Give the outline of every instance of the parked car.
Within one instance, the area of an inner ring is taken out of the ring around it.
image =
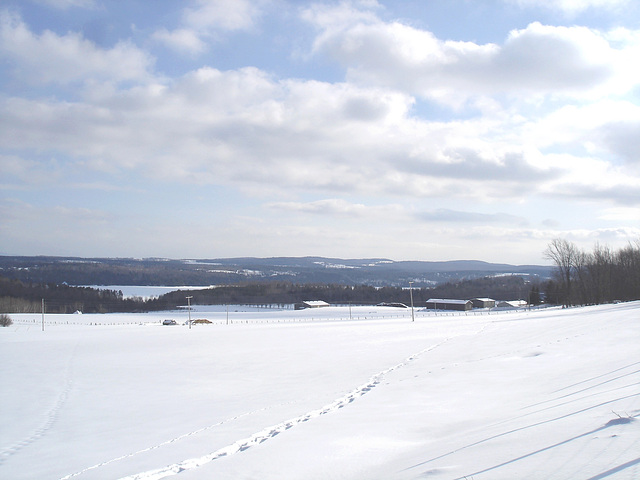
[[[175,325],[178,323],[175,320],[171,319],[166,319],[161,323],[164,325]]]

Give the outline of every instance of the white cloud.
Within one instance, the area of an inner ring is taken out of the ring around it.
[[[45,97],[0,97],[0,143],[6,151],[0,170],[21,188],[39,189],[49,181],[91,185],[108,185],[127,177],[130,189],[134,181],[221,186],[263,199],[256,212],[279,220],[252,230],[248,227],[256,218],[225,227],[232,238],[264,238],[264,251],[300,240],[305,255],[331,240],[356,245],[343,252],[362,257],[361,245],[370,244],[369,255],[382,255],[391,244],[412,256],[436,243],[465,252],[479,243],[509,245],[514,259],[522,248],[538,251],[546,239],[561,235],[557,228],[535,229],[550,212],[532,220],[514,205],[562,200],[601,209],[632,208],[640,204],[640,183],[634,162],[640,114],[633,100],[607,97],[609,91],[625,92],[635,85],[634,70],[621,82],[616,76],[639,43],[637,31],[619,30],[605,34],[581,27],[550,27],[535,23],[521,30],[514,30],[502,45],[442,41],[429,32],[401,24],[380,22],[371,9],[360,10],[346,3],[334,8],[314,6],[303,14],[320,28],[315,54],[328,53],[343,61],[348,70],[346,82],[278,78],[254,67],[223,71],[206,66],[172,80],[154,78],[150,73],[150,56],[127,43],[103,50],[77,34],[32,33],[18,17],[3,16],[0,52],[17,67],[50,82],[93,81],[74,101]],[[186,51],[202,52],[217,30],[251,27],[238,19],[218,24],[212,3],[212,10],[199,23],[185,15],[180,29],[155,31]],[[421,115],[419,96],[459,105],[472,100],[485,115],[438,122]],[[557,225],[578,230],[582,223],[557,214]],[[518,108],[533,97],[542,98],[531,114]],[[558,92],[573,102],[557,109]],[[498,255],[488,246],[476,256],[486,258]],[[67,220],[70,211],[50,210],[51,215]],[[99,80],[137,80],[135,86]],[[89,224],[92,212],[74,212]],[[359,232],[346,230],[349,223],[358,223]],[[55,156],[57,164],[46,163],[44,155]],[[356,195],[377,199],[373,205]],[[212,230],[199,226],[204,237]]]
[[[324,31],[323,35],[328,35],[332,32],[337,32],[361,23],[365,24],[378,23],[378,18],[374,11],[375,8],[380,6],[375,2],[353,2],[344,1],[334,4],[329,4],[315,3],[302,9],[301,14],[303,19],[315,25]],[[323,39],[322,35],[317,43],[322,43]]]
[[[101,49],[78,33],[70,32],[62,36],[48,30],[39,35],[32,33],[20,17],[5,11],[0,13],[0,56],[9,59],[21,81],[34,84],[51,82],[62,84],[90,79],[123,81],[148,79],[153,60],[148,54],[127,42],[120,42],[110,49]]]
[[[265,0],[258,1],[242,0],[194,0],[192,6],[184,9],[180,27],[174,30],[170,31],[165,28],[160,29],[153,34],[153,38],[176,50],[187,51],[198,54],[206,50],[207,45],[218,33],[242,30],[247,31],[253,28],[256,20],[261,13]]]
[[[184,51],[196,53],[200,53],[206,50],[206,44],[197,32],[191,29],[181,28],[170,31],[165,28],[162,28],[153,33],[152,38],[168,45],[174,49]]]
[[[630,0],[555,0],[551,1],[547,0],[505,0],[510,3],[515,3],[525,7],[540,7],[548,9],[563,11],[569,14],[576,14],[591,8],[609,10],[614,9],[618,9],[628,4]]]
[[[183,14],[183,23],[199,31],[204,31],[210,28],[225,30],[247,30],[253,26],[255,17],[259,11],[258,6],[260,2],[255,2],[248,0],[197,0],[194,7],[186,8]]]
[[[5,252],[19,254],[22,250],[15,252],[13,248],[18,248],[38,254],[49,252],[54,255],[78,255],[91,256],[100,252],[107,252],[115,246],[122,244],[123,236],[118,232],[127,231],[127,242],[147,246],[159,237],[152,237],[144,242],[142,232],[135,230],[145,221],[142,215],[130,224],[128,216],[121,213],[116,213],[105,210],[59,204],[52,201],[47,204],[12,199],[0,198],[0,235],[6,243]],[[79,237],[83,239],[80,246],[77,241]],[[138,252],[135,246],[136,253],[143,253],[142,249]]]
[[[118,18],[113,1],[90,13],[106,13],[117,23],[102,39],[124,32],[144,46],[150,37],[187,53],[176,67],[192,71],[172,79],[154,72],[154,58],[131,39],[103,48],[75,30],[87,16],[74,8],[29,26],[16,13],[0,12],[0,56],[7,90],[0,96],[0,185],[19,200],[1,200],[0,213],[11,221],[14,246],[40,222],[55,231],[56,241],[69,244],[93,226],[110,225],[93,237],[100,250],[113,252],[114,238],[129,232],[141,255],[181,254],[191,247],[205,257],[213,249],[221,254],[329,254],[422,257],[513,259],[530,249],[537,258],[549,238],[568,235],[587,241],[631,235],[640,199],[639,135],[640,31],[619,27],[606,31],[592,28],[542,25],[527,11],[518,12],[534,23],[514,30],[497,43],[459,42],[456,30],[437,25],[451,41],[419,27],[431,20],[422,16],[410,24],[382,19],[408,11],[370,0],[296,4],[279,0],[191,1],[179,4],[163,2],[155,16]],[[263,66],[221,70],[203,64],[208,47],[224,43],[225,54],[236,48],[256,48],[265,55]],[[80,0],[44,0],[60,8],[94,5]],[[290,58],[286,45],[309,52],[309,56]],[[76,209],[85,203],[105,205],[105,211]],[[195,234],[176,237],[176,221]],[[294,22],[290,31],[278,31],[286,18]],[[24,8],[26,20],[39,10],[32,5]],[[587,4],[564,4],[564,9],[583,9]],[[285,46],[273,59],[274,45]],[[162,66],[176,57],[159,58]],[[38,251],[36,242],[24,250]]]
[[[527,141],[533,143],[539,148],[561,146],[564,150],[572,149],[586,150],[587,154],[609,157],[613,156],[630,164],[639,164],[637,152],[640,145],[637,133],[640,129],[640,107],[629,101],[605,100],[581,106],[571,105],[564,106],[544,117],[531,123],[525,130]]]
[[[540,153],[535,135],[530,135],[529,145],[523,148],[523,134],[509,116],[442,123],[418,119],[411,115],[412,97],[377,88],[360,88],[352,85],[296,80],[279,81],[254,68],[223,72],[205,67],[166,85],[151,84],[123,90],[106,89],[75,104],[48,99],[6,99],[0,103],[0,143],[16,151],[55,151],[68,159],[69,170],[81,168],[112,173],[134,171],[143,177],[202,184],[231,185],[251,193],[285,196],[293,192],[317,192],[337,198],[349,194],[426,198],[464,198],[484,202],[499,202],[537,193],[552,195],[560,187],[575,191],[601,186],[606,199],[628,203],[634,196],[616,194],[615,185],[633,187],[638,182],[624,170],[617,171],[601,160],[587,160],[577,156],[559,157]],[[317,210],[346,208],[339,203],[306,205]],[[351,213],[358,212],[355,206],[349,206]]]
[[[30,158],[24,158],[17,155],[0,155],[0,187],[4,189],[17,188],[24,188],[25,185],[45,185],[53,181],[60,181],[59,166],[55,159],[39,162]]]
[[[40,149],[57,151],[72,160],[72,166],[107,172],[138,171],[145,176],[206,184],[231,184],[248,191],[281,195],[282,191],[310,190],[330,195],[345,192],[429,198],[459,197],[490,203],[537,193],[551,195],[560,187],[579,196],[596,189],[607,199],[629,203],[634,195],[615,195],[615,185],[633,187],[636,179],[626,171],[613,169],[603,160],[584,159],[576,155],[560,156],[541,153],[540,149],[563,144],[563,148],[576,148],[588,139],[599,148],[631,155],[637,143],[633,131],[640,117],[634,104],[617,102],[618,107],[567,107],[538,121],[525,122],[498,110],[488,116],[463,121],[433,122],[413,116],[414,97],[384,86],[367,87],[351,84],[296,80],[279,80],[254,67],[224,72],[206,66],[166,84],[148,83],[128,89],[96,88],[79,103],[42,99],[5,98],[0,106],[0,141],[18,151],[30,151],[35,144]],[[513,32],[504,47],[440,41],[431,34],[398,24],[385,25],[353,9],[356,28],[342,16],[352,34],[363,42],[346,43],[357,50],[376,39],[378,32],[398,34],[387,38],[397,44],[379,48],[400,52],[400,65],[437,65],[462,87],[482,89],[465,78],[473,55],[480,64],[497,55],[504,64],[523,62],[520,53],[529,52],[527,64],[543,50],[538,43],[556,50],[579,48],[578,38],[594,53],[592,61],[597,65],[605,61],[609,43],[589,30],[530,25],[527,29]],[[77,35],[32,34],[19,19],[5,17],[4,35],[21,39],[40,56],[47,52],[84,49],[82,57],[98,67],[88,68],[84,76],[97,75],[100,64],[119,50],[102,51]],[[323,10],[322,25],[333,23],[332,10]],[[440,92],[446,85],[433,84]],[[503,73],[515,65],[503,66]],[[565,56],[558,54],[557,65]]]
[[[60,205],[37,205],[14,199],[1,199],[0,204],[0,217],[4,226],[8,230],[15,230],[14,236],[22,235],[26,237],[46,231],[51,235],[63,234],[66,238],[69,234],[64,234],[65,229],[71,232],[72,228],[64,228],[76,224],[80,224],[84,227],[91,228],[105,224],[112,219],[112,214],[104,211],[80,207],[71,207]],[[26,228],[16,228],[17,224],[23,227],[30,225]],[[54,222],[60,222],[57,226]]]
[[[304,215],[310,214],[333,217],[342,217],[360,219],[366,220],[379,219],[398,221],[407,221],[409,218],[403,207],[397,204],[381,205],[369,206],[362,203],[352,203],[342,199],[336,198],[320,200],[310,202],[275,202],[265,205],[271,209]]]
[[[333,13],[315,14],[312,9],[302,16],[321,30],[312,49],[317,54],[327,54],[346,67],[348,79],[366,85],[374,85],[397,89],[427,98],[455,105],[474,97],[488,95],[507,95],[528,98],[532,95],[565,95],[583,97],[597,92],[601,95],[614,92],[621,94],[640,83],[640,75],[637,68],[630,72],[629,65],[636,65],[638,42],[633,35],[617,35],[609,41],[606,34],[580,26],[568,27],[545,26],[539,23],[532,23],[524,29],[513,30],[502,45],[440,40],[431,33],[398,22],[386,23],[376,19],[368,10],[360,16],[353,13],[340,15],[345,8],[343,4]]]
[[[481,224],[488,225],[499,224],[519,226],[527,225],[528,221],[525,218],[505,213],[490,213],[492,214],[454,210],[446,208],[439,208],[439,209],[424,211],[417,214],[417,218],[422,221],[429,222],[447,223],[454,224]]]
[[[636,207],[617,207],[613,208],[606,208],[599,212],[598,217],[603,220],[611,221],[616,222],[624,222],[630,220],[640,225],[640,209]],[[640,230],[638,234],[640,238]]]
[[[307,203],[295,202],[278,202],[267,204],[269,208],[291,212],[306,214],[329,215],[333,216],[335,215],[353,217],[361,217],[367,208],[364,204],[353,204],[341,199],[327,199]]]
[[[630,240],[640,238],[640,228],[626,227],[616,227],[612,228],[582,229],[576,229],[558,230],[555,237],[547,237],[554,238],[562,237],[577,244],[580,248],[588,251],[592,250],[595,243],[605,244],[615,249],[628,245]]]
[[[523,83],[529,90],[546,92],[579,91],[596,87],[614,75],[614,67],[610,59],[615,52],[599,33],[584,27],[555,27],[532,23],[526,29],[512,31],[498,55],[493,59],[489,69],[496,69],[495,78],[504,75],[509,83],[502,88],[516,89],[516,83]]]

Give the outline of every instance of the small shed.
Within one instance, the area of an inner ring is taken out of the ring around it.
[[[295,309],[298,310],[310,308],[319,308],[326,307],[330,306],[330,304],[324,301],[318,300],[313,300],[311,301],[304,301],[296,303],[294,306]]]
[[[496,301],[492,299],[488,298],[475,298],[471,300],[474,308],[492,308],[496,306]]]
[[[426,303],[426,309],[448,310],[467,311],[472,309],[473,305],[471,300],[444,299],[429,299]]]

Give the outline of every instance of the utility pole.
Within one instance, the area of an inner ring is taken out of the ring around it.
[[[42,317],[42,331],[46,330],[45,329],[45,301],[43,297],[42,299],[41,305]]]
[[[410,281],[409,283],[410,287],[410,294],[411,304],[412,322],[416,321],[415,320],[414,313],[414,308],[412,290],[412,286],[413,282]]]
[[[191,329],[191,310],[190,301],[193,296],[187,296],[186,298],[188,301],[188,312],[189,318],[188,322],[189,324],[189,329]]]

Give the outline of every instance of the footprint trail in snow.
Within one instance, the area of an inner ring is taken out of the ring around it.
[[[264,429],[244,439],[239,440],[232,444],[224,447],[206,455],[186,460],[160,468],[124,477],[119,480],[157,480],[197,468],[223,457],[236,454],[263,443],[297,425],[327,414],[335,412],[351,403],[356,399],[364,395],[377,386],[385,375],[406,365],[421,355],[433,350],[450,339],[446,339],[442,342],[438,343],[410,356],[404,361],[394,366],[375,374],[364,384],[358,387],[344,396],[321,408],[304,414],[279,424]]]

